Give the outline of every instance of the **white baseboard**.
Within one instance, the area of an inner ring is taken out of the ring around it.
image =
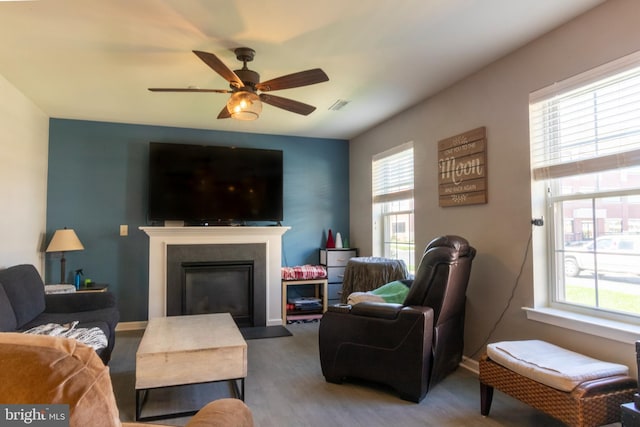
[[[116,332],[121,331],[125,331],[142,330],[146,328],[147,322],[145,321],[137,321],[133,322],[119,322],[116,327]]]
[[[479,375],[479,362],[473,359],[463,356],[462,360],[459,366],[477,375]]]

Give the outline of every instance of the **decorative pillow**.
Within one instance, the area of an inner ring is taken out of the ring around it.
[[[13,309],[4,289],[4,288],[0,282],[0,332],[11,332],[15,331],[17,327],[17,323],[15,315]]]

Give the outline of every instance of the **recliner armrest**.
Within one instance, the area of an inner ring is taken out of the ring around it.
[[[350,314],[355,315],[388,319],[395,319],[403,308],[402,304],[372,302],[371,302],[362,302],[352,306]]]
[[[351,311],[352,305],[350,304],[333,304],[335,305],[330,305],[327,307],[327,311],[334,312],[344,313],[348,313]]]
[[[88,292],[84,293],[56,294],[49,294],[45,295],[45,312],[50,313],[68,313],[75,312],[90,311],[114,307],[116,307],[116,300],[114,295],[110,292]]]

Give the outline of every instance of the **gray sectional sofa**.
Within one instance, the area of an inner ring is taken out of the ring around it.
[[[98,292],[59,294],[45,294],[44,284],[40,275],[33,265],[23,264],[0,270],[0,332],[8,332],[25,331],[34,327],[50,323],[63,324],[78,321],[77,328],[88,328],[99,327],[105,334],[108,341],[107,347],[96,350],[98,354],[105,364],[109,362],[115,342],[115,328],[119,319],[119,314],[114,295],[109,292]]]

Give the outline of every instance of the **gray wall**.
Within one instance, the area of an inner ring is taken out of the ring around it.
[[[640,2],[633,0],[611,0],[553,31],[351,141],[350,152],[351,242],[360,248],[362,256],[371,253],[371,190],[370,180],[372,155],[410,140],[415,142],[415,192],[416,242],[419,252],[434,236],[451,233],[466,237],[477,250],[468,293],[465,354],[478,359],[485,339],[507,303],[524,259],[529,237],[532,232],[529,152],[528,97],[530,92],[640,49]],[[488,162],[488,203],[483,205],[443,208],[438,207],[437,141],[486,125]],[[626,364],[635,370],[635,352],[632,343],[622,343],[527,320],[522,306],[533,307],[534,295],[532,259],[529,251],[514,298],[504,318],[489,340],[540,338],[589,354]],[[543,229],[536,228],[533,233],[544,233]]]

